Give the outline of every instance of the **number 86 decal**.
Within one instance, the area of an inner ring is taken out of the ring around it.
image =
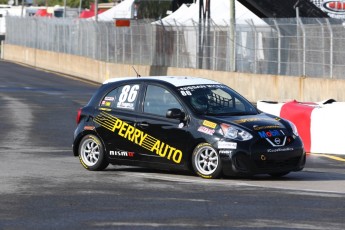
[[[130,103],[135,101],[138,93],[139,87],[139,85],[133,85],[132,87],[129,85],[125,85],[127,86],[124,86],[121,93],[119,97],[119,102],[121,103],[125,102],[129,102]]]

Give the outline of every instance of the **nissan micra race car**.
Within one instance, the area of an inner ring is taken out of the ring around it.
[[[121,78],[109,80],[103,83],[86,106],[80,109],[77,116],[77,127],[74,134],[73,151],[75,156],[79,157],[81,163],[87,170],[104,170],[109,164],[122,165],[132,165],[172,170],[191,170],[203,178],[217,178],[223,175],[244,175],[267,174],[274,176],[283,176],[292,171],[302,170],[305,164],[306,155],[295,125],[288,121],[278,117],[259,112],[249,101],[227,86],[218,82],[202,78],[186,77],[163,76],[159,77]]]

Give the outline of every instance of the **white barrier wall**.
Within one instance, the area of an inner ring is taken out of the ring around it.
[[[345,127],[345,102],[335,102],[331,104],[320,105],[320,107],[316,107],[312,112],[311,119],[311,152],[316,153],[345,154],[345,137],[344,133]]]
[[[307,152],[315,153],[338,154],[345,155],[345,137],[344,133],[345,127],[345,102],[334,102],[325,104],[323,103],[303,103],[295,101],[280,103],[275,103],[262,101],[258,101],[257,104],[258,109],[266,113],[268,113],[285,118],[293,122],[297,127],[299,133],[304,143]]]

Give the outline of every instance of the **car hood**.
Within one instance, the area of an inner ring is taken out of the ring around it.
[[[255,115],[235,116],[209,116],[205,117],[209,120],[212,120],[213,122],[231,124],[245,129],[249,131],[255,131],[273,129],[285,129],[290,128],[290,126],[284,119],[268,114],[263,113]]]

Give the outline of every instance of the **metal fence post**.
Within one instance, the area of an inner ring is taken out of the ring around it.
[[[134,33],[133,29],[134,31],[134,27],[129,27],[130,29],[130,58],[132,64],[133,62],[134,56],[133,52],[134,54],[133,50],[134,52],[134,46],[135,48],[134,44],[133,33]]]
[[[106,62],[109,62],[109,51],[110,53],[109,48],[109,34],[108,25],[105,21],[104,26],[105,24],[106,34]]]
[[[330,67],[330,78],[333,78],[333,51],[334,47],[332,46],[334,46],[333,41],[333,30],[330,23],[328,19],[326,19],[326,21],[330,34],[330,65],[329,63]]]
[[[258,45],[257,47],[257,32],[254,24],[252,20],[248,20],[248,23],[251,28],[251,29],[254,34],[254,58],[253,56],[254,60],[253,62],[254,66],[254,73],[257,73],[257,51],[258,53],[257,49]]]
[[[298,26],[299,24],[302,30],[303,42],[303,54],[302,59],[303,57],[302,62],[302,76],[306,76],[306,32],[304,26],[304,25],[299,17],[298,19],[297,17],[298,22],[297,20]]]
[[[325,38],[324,34],[325,36],[324,28],[320,20],[318,19],[315,20],[319,23],[319,24],[321,28],[322,35],[321,40],[322,38],[322,44],[321,42],[322,48],[322,56],[323,56],[322,60],[322,64],[323,74],[321,75],[325,76],[325,71],[326,73],[325,68],[326,64],[325,63],[325,41],[324,36]]]
[[[274,23],[278,33],[278,48],[277,53],[278,51],[277,56],[278,60],[277,61],[277,68],[278,66],[277,70],[278,74],[281,74],[281,39],[282,35],[281,37],[281,32],[276,20],[273,20]]]
[[[176,44],[176,66],[179,67],[179,55],[180,55],[179,51],[180,47],[179,46],[180,44],[179,31],[178,27],[175,28],[177,28],[176,35],[177,36],[176,39],[177,43]]]

